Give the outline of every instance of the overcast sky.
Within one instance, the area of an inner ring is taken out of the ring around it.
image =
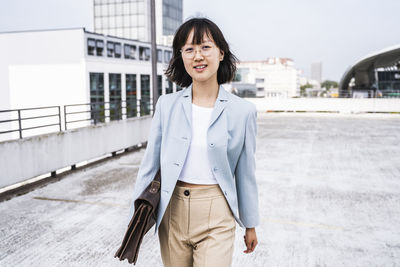
[[[323,65],[322,79],[329,79],[339,81],[346,68],[360,58],[370,53],[391,46],[400,44],[400,29],[399,24],[400,0],[248,0],[244,1],[234,0],[183,0],[184,6],[184,18],[201,15],[210,18],[221,28],[233,51],[240,60],[262,60],[272,56],[285,57],[293,59],[297,68],[302,69],[308,76],[311,63],[321,61]],[[0,31],[77,27],[93,28],[92,17],[92,0],[0,0]]]

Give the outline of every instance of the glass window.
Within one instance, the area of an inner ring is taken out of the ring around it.
[[[117,28],[116,31],[116,36],[122,37],[122,32],[123,34],[122,28]]]
[[[131,28],[131,39],[136,39],[137,41],[138,37],[138,33],[136,28]]]
[[[123,7],[122,8],[123,14],[127,15],[131,13],[130,12],[129,3],[123,3]]]
[[[114,55],[114,43],[109,41],[107,41],[107,56],[109,57],[113,57]]]
[[[139,59],[142,60],[146,61],[150,60],[150,48],[146,47],[141,47],[140,45],[139,50]]]
[[[121,56],[121,43],[114,43],[114,54],[116,58],[120,58]]]
[[[133,25],[137,26],[137,16],[132,16],[130,17],[131,21],[131,25]]]
[[[146,37],[145,32],[145,28],[143,27],[141,27],[137,29],[138,31],[138,38],[141,39],[145,39],[145,35]]]
[[[114,16],[116,14],[115,9],[115,5],[111,4],[110,4],[108,8],[109,14],[110,16]]]
[[[130,57],[130,45],[126,44],[124,44],[124,57],[125,59],[129,59]]]
[[[122,26],[123,22],[123,19],[122,14],[121,16],[117,16],[116,19],[116,27],[122,27],[123,25]]]
[[[149,48],[145,48],[145,60],[148,61],[150,60],[151,56],[151,49]]]
[[[164,50],[164,61],[165,63],[169,63],[170,60],[172,56],[172,52],[170,51]]]
[[[96,55],[99,56],[103,56],[104,42],[103,40],[96,40]]]
[[[168,57],[168,51],[164,50],[164,62],[167,63],[169,62]]]
[[[117,4],[116,5],[116,11],[115,9],[116,13],[117,16],[122,15],[122,7],[123,7],[121,3]]]
[[[110,106],[110,120],[119,120],[122,118],[121,105],[121,74],[117,74],[111,73],[109,75],[109,86]]]
[[[162,63],[162,56],[163,54],[161,49],[157,49],[157,62]]]
[[[125,27],[129,27],[130,25],[130,23],[129,16],[124,16],[123,19],[123,26]]]
[[[100,5],[96,5],[94,6],[95,12],[95,16],[100,16],[101,14],[101,6]]]
[[[116,22],[115,24],[116,17],[114,16],[110,16],[109,19],[109,28],[115,28],[116,26]]]
[[[141,110],[140,114],[143,115],[149,115],[150,113],[150,75],[140,75],[141,79],[141,97],[140,104]]]
[[[138,21],[137,20],[137,25],[140,26],[144,27],[145,25],[145,16],[143,14],[139,14],[137,17]]]
[[[133,117],[137,116],[137,87],[136,74],[126,74],[126,97],[127,117]]]
[[[137,9],[138,11],[137,4],[136,2],[131,2],[130,5],[130,13],[133,14],[137,14]]]
[[[162,77],[161,75],[157,75],[157,81],[158,95],[161,96],[162,94]]]
[[[140,13],[144,13],[144,3],[145,2],[142,1],[138,2],[138,11],[136,12]]]
[[[131,39],[130,32],[129,28],[123,28],[123,34],[124,38],[126,38]]]
[[[167,77],[165,81],[167,86],[166,87],[166,94],[172,93],[173,91],[173,85],[171,81],[170,81]]]
[[[145,47],[139,46],[139,60],[144,60],[144,51]]]
[[[101,6],[102,10],[102,15],[104,16],[108,16],[108,5],[103,5]]]
[[[96,17],[95,20],[95,27],[96,29],[100,29],[101,27],[101,18],[100,17]]]
[[[95,53],[95,39],[89,38],[87,39],[88,55],[94,55]]]
[[[103,30],[105,28],[107,28],[109,27],[108,18],[108,17],[102,17],[101,20],[103,22],[101,22]]]
[[[136,59],[136,46],[127,44],[124,44],[124,57],[127,59]]]
[[[102,73],[89,73],[90,79],[90,110],[91,122],[95,124],[99,122],[104,122],[105,120],[104,105],[104,74]]]

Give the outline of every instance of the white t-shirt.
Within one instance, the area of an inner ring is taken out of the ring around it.
[[[189,183],[198,184],[216,184],[218,183],[213,174],[209,163],[207,151],[207,132],[213,108],[198,106],[192,103],[192,137],[190,146],[186,160],[178,180]]]

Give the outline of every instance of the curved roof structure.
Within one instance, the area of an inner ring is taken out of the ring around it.
[[[374,78],[374,71],[376,68],[393,66],[399,62],[400,62],[400,44],[392,46],[370,54],[364,57],[359,60],[354,64],[347,69],[341,78],[339,86],[340,90],[347,90],[350,80],[354,77],[357,86],[369,85],[373,82]]]

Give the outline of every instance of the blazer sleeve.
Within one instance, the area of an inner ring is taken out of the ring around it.
[[[239,214],[240,220],[246,228],[251,228],[257,226],[259,223],[258,190],[256,182],[255,171],[256,165],[255,160],[257,125],[256,126],[257,113],[256,108],[253,106],[247,117],[245,128],[244,144],[241,152],[238,161],[235,171],[235,181],[237,190]]]
[[[150,184],[154,177],[160,167],[160,152],[162,136],[161,117],[161,108],[162,96],[160,96],[157,101],[151,124],[150,131],[145,152],[141,162],[137,176],[132,199],[130,208],[129,212],[129,216],[128,220],[130,220],[134,212],[134,202],[148,185]]]

